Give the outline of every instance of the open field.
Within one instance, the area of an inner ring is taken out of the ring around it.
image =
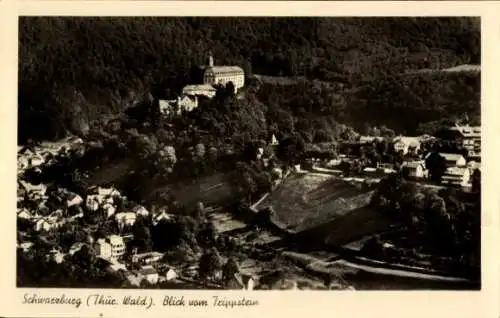
[[[277,222],[286,226],[289,231],[294,232],[299,232],[319,225],[345,214],[354,209],[364,206],[369,203],[372,193],[371,191],[365,191],[360,188],[332,176],[324,174],[310,173],[305,174],[296,174],[289,176],[281,186],[272,193],[255,208],[260,209],[272,206],[276,212],[276,216]]]

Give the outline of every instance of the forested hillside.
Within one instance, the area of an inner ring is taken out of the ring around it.
[[[367,121],[371,124],[383,124],[398,131],[414,131],[419,120],[425,122],[444,116],[479,115],[479,75],[447,74],[408,76],[400,73],[428,68],[441,69],[464,63],[480,64],[480,31],[479,20],[464,18],[258,18],[101,18],[22,17],[19,26],[19,138],[21,142],[27,138],[58,138],[68,131],[81,131],[104,115],[117,113],[139,101],[148,91],[160,98],[173,94],[195,77],[197,65],[203,64],[208,50],[213,53],[217,64],[240,64],[247,73],[281,76],[301,76],[333,84],[313,90],[307,88],[315,83],[302,84],[302,100],[293,100],[284,106],[279,94],[284,88],[268,89],[275,97],[258,92],[259,102],[274,112],[294,115],[307,113],[323,121],[346,123],[357,128]],[[413,116],[401,121],[401,116]]]

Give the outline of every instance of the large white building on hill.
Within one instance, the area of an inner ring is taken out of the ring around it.
[[[245,75],[244,71],[241,67],[237,66],[215,66],[213,56],[210,54],[208,58],[208,64],[204,71],[203,80],[204,84],[215,85],[222,85],[224,86],[230,82],[232,82],[235,88],[235,92],[238,92],[244,86],[245,82]]]

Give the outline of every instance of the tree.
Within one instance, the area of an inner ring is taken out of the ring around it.
[[[265,227],[269,225],[276,216],[276,213],[273,207],[269,206],[258,211],[257,215],[255,216],[254,225],[260,227]]]
[[[222,268],[222,278],[225,282],[229,280],[236,274],[240,272],[240,270],[237,262],[235,258],[234,257],[230,257],[227,261]]]
[[[477,193],[479,193],[481,190],[481,173],[480,169],[475,169],[472,174],[472,192]]]
[[[431,180],[435,182],[440,182],[441,180],[442,175],[445,173],[446,169],[446,163],[445,158],[444,158],[437,152],[432,152],[425,160],[425,165],[429,172]]]
[[[208,248],[214,246],[216,242],[217,234],[214,224],[211,222],[207,222],[203,228],[198,232],[197,237],[197,241],[201,248]]]
[[[151,251],[153,242],[152,241],[151,233],[149,227],[136,223],[133,228],[134,242],[137,247],[144,251]]]
[[[280,142],[278,146],[277,153],[278,158],[286,162],[290,165],[296,164],[301,158],[303,154],[305,149],[305,145],[303,140],[297,135],[293,135],[293,136],[286,138]]]
[[[193,156],[193,160],[196,162],[201,162],[205,158],[206,148],[205,150],[205,145],[202,143],[197,143],[194,149]]]
[[[200,278],[209,280],[216,281],[222,266],[220,256],[218,252],[214,247],[203,254],[199,261],[199,266],[198,273]]]

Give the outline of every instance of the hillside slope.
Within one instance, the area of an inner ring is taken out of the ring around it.
[[[228,18],[155,18],[21,17],[19,25],[19,138],[21,142],[27,138],[43,139],[60,137],[68,131],[82,131],[103,115],[118,112],[140,100],[145,92],[152,92],[160,98],[174,93],[187,83],[199,80],[199,73],[192,67],[203,63],[207,52],[212,51],[218,64],[239,64],[249,73],[278,76],[300,76],[344,83],[349,87],[356,87],[411,70],[426,68],[444,68],[466,63],[480,63],[480,33],[479,20],[464,18]]]

